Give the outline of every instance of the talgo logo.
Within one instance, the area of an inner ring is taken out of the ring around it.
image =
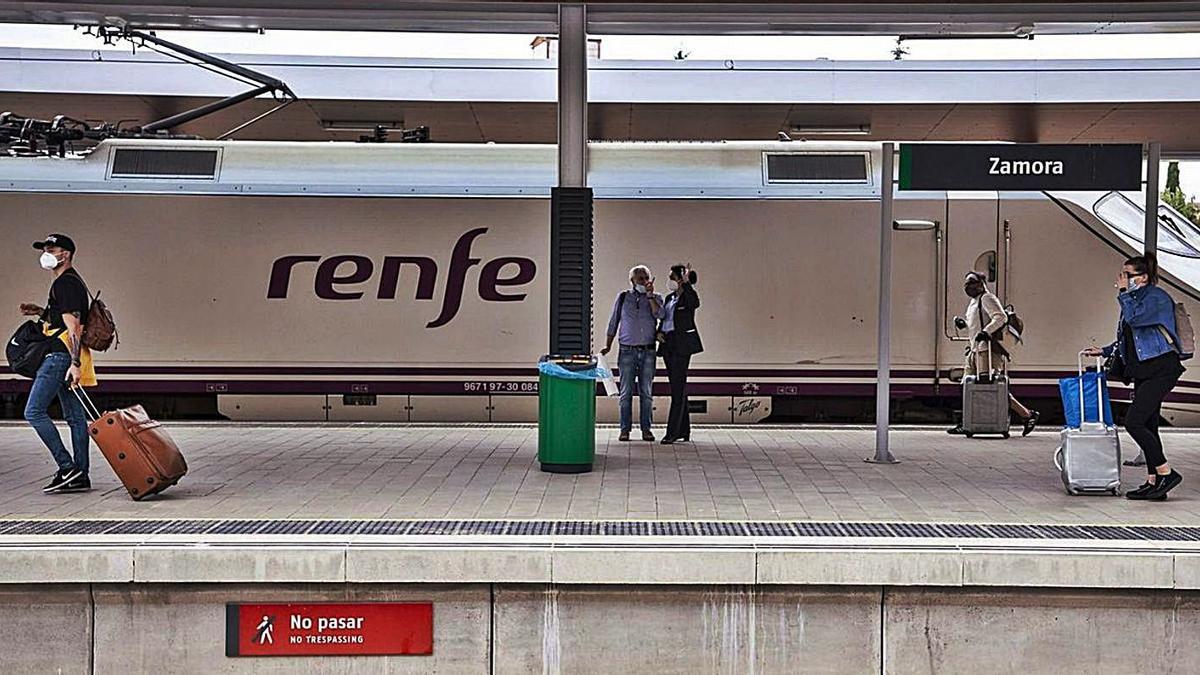
[[[293,271],[299,264],[316,263],[313,285],[315,295],[323,300],[344,301],[362,300],[366,292],[360,288],[375,276],[376,262],[364,255],[339,255],[327,257],[316,255],[288,255],[276,259],[272,265],[267,294],[267,299],[284,299],[288,297]],[[485,262],[479,272],[478,293],[481,300],[492,302],[521,302],[527,297],[527,293],[501,293],[501,287],[514,287],[529,284],[536,276],[536,261],[523,257],[498,257]],[[473,242],[487,232],[489,228],[477,228],[464,233],[452,248],[440,313],[425,326],[433,329],[448,324],[460,311],[468,270],[483,261],[470,255]],[[380,267],[375,297],[379,300],[395,300],[402,267],[409,265],[418,271],[415,300],[433,300],[439,275],[437,260],[424,256],[384,256]],[[510,266],[515,267],[503,275]]]

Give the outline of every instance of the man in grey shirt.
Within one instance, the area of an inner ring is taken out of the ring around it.
[[[649,268],[644,265],[637,265],[630,270],[631,288],[620,293],[615,302],[607,330],[607,342],[601,353],[606,355],[610,352],[614,338],[618,339],[619,347],[618,368],[620,376],[619,408],[620,412],[620,441],[629,441],[632,424],[632,398],[636,380],[640,404],[639,422],[644,442],[656,440],[651,432],[652,416],[652,386],[656,365],[656,335],[657,321],[662,316],[663,298],[654,292],[654,283]]]

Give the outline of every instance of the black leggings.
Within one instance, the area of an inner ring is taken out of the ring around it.
[[[1125,429],[1140,447],[1144,453],[1148,468],[1151,472],[1166,462],[1159,430],[1160,413],[1163,400],[1180,379],[1180,373],[1135,380],[1133,398],[1125,417]]]

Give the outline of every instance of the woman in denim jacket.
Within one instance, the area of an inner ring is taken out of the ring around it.
[[[1175,347],[1178,343],[1173,300],[1158,284],[1157,262],[1152,254],[1126,259],[1116,284],[1120,314],[1116,341],[1105,347],[1091,347],[1084,351],[1089,355],[1111,357],[1120,360],[1113,369],[1134,382],[1134,395],[1124,421],[1126,430],[1143,451],[1150,472],[1144,485],[1125,493],[1129,499],[1161,501],[1167,499],[1167,493],[1182,482],[1182,476],[1167,464],[1158,428],[1162,402],[1184,372],[1179,353]]]

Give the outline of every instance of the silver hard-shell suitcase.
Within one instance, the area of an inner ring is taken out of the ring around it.
[[[997,434],[1006,438],[1010,436],[1009,397],[1009,383],[1006,375],[994,369],[991,345],[987,350],[988,371],[986,377],[974,376],[964,376],[962,387],[962,427],[966,436],[971,437],[981,434]],[[978,358],[972,353],[970,358]]]
[[[1054,460],[1067,492],[1072,495],[1087,494],[1120,494],[1120,478],[1121,460],[1119,436],[1116,427],[1105,425],[1103,413],[1104,408],[1102,388],[1097,387],[1099,422],[1085,422],[1083,391],[1082,385],[1080,391],[1080,429],[1064,428],[1061,433],[1061,443],[1055,454]],[[1079,357],[1079,376],[1083,374],[1082,351]],[[1097,356],[1097,372],[1100,372],[1101,362]]]

